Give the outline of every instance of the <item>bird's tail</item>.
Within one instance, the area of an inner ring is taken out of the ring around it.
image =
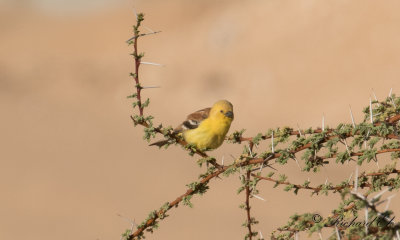
[[[171,141],[169,140],[160,140],[162,141],[158,141],[151,144],[148,146],[156,146],[161,147],[169,143]]]

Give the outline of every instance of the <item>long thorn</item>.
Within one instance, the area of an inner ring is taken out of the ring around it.
[[[375,100],[376,101],[378,102],[378,106],[380,106],[380,104],[375,93],[373,88],[371,89]]]
[[[385,189],[379,193],[375,195],[372,199],[373,200],[377,199],[390,189],[391,188],[387,188]]]
[[[259,169],[259,172],[262,172],[263,166],[264,168],[264,163],[262,163]]]
[[[349,183],[353,174],[353,171],[350,175],[350,177],[349,177],[347,182]]]
[[[155,31],[149,28],[150,27],[142,26],[145,28],[150,32],[155,32]]]
[[[354,118],[351,107],[349,104],[350,113],[352,122],[353,128],[355,128],[355,123]]]
[[[373,123],[373,117],[372,104],[372,100],[370,97],[370,104],[369,102],[370,106],[370,110],[369,108],[370,112],[370,121],[372,125]]]
[[[253,154],[249,146],[250,145],[246,145],[246,147],[247,147],[251,157],[253,157]]]
[[[298,131],[300,136],[303,136],[299,126],[299,124],[297,124]]]
[[[273,154],[274,152],[274,131],[272,131],[271,142],[272,146],[272,150],[271,148]]]
[[[264,239],[262,233],[260,229],[259,231],[260,239]]]
[[[357,192],[358,186],[358,174],[359,168],[357,164],[356,167],[354,179],[355,179],[354,182],[355,182],[354,185],[354,191]]]
[[[336,234],[338,240],[341,240],[341,237],[339,232],[337,226],[335,226],[335,230]]]
[[[393,98],[392,97],[392,87],[390,90],[389,97],[394,107],[396,108],[396,105]]]
[[[135,221],[135,220],[136,219],[132,220],[118,213],[117,216],[118,216],[126,220],[131,223],[130,234],[132,234],[134,229],[134,228],[138,226]],[[122,236],[120,240],[124,239],[123,238]]]
[[[300,170],[301,170],[301,167],[296,157],[294,157],[294,159],[296,162],[296,163]]]
[[[135,39],[136,38],[138,38],[144,36],[155,34],[162,32],[160,31],[155,31],[157,32],[146,33],[140,34],[136,36],[134,36],[127,40],[126,43],[128,43]]]
[[[395,197],[396,194],[394,194],[390,196],[387,198],[388,203],[387,201],[387,203],[384,211],[387,211],[389,208],[390,203],[392,198]]]
[[[133,11],[135,15],[137,21],[138,18],[138,15],[135,8],[133,8]]]
[[[378,100],[375,93],[373,87],[371,90],[374,97],[375,101],[379,101]]]
[[[165,66],[162,64],[154,63],[150,62],[146,62],[142,61],[139,63],[144,64],[158,66]]]
[[[265,201],[266,201],[266,200],[259,196],[254,194],[251,194],[252,196],[260,200]]]

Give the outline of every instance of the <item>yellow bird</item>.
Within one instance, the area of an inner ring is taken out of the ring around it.
[[[187,116],[187,119],[174,129],[174,134],[181,134],[181,135],[187,143],[195,145],[200,150],[209,150],[218,148],[222,144],[234,118],[233,110],[233,106],[228,100],[220,100],[214,104],[211,108],[206,108],[195,112]],[[161,140],[163,141],[155,142],[149,146],[155,145],[160,147],[168,143],[168,140]]]

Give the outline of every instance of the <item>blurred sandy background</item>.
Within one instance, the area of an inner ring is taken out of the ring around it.
[[[333,126],[340,122],[350,122],[348,104],[352,105],[356,121],[361,121],[361,109],[368,104],[372,87],[382,100],[391,89],[400,94],[400,1],[394,1],[283,0],[261,1],[191,1],[175,0],[117,1],[105,0],[99,1],[1,0],[0,5],[0,103],[1,110],[0,139],[0,239],[71,239],[94,240],[118,239],[130,223],[116,214],[120,214],[140,222],[152,210],[184,193],[186,184],[195,180],[204,169],[199,169],[192,158],[176,147],[158,151],[142,140],[142,127],[134,128],[129,118],[131,113],[130,100],[124,98],[133,91],[132,79],[128,75],[134,68],[129,54],[133,50],[124,43],[131,35],[131,26],[134,22],[133,7],[147,15],[143,25],[163,33],[140,39],[140,51],[147,52],[144,61],[163,63],[165,67],[143,66],[141,74],[143,85],[150,86],[161,85],[160,89],[144,90],[144,96],[152,99],[148,112],[156,117],[156,122],[175,126],[190,112],[210,105],[218,99],[229,99],[235,106],[235,120],[231,129],[247,128],[246,137],[276,126],[319,127],[323,112],[328,125]],[[172,210],[169,217],[149,239],[242,239],[246,231],[241,225],[245,218],[245,212],[237,208],[245,196],[235,194],[240,182],[236,175],[228,179],[211,181],[208,194],[192,199],[196,208],[181,207]],[[299,196],[272,188],[272,183],[262,182],[260,195],[267,201],[253,200],[254,215],[261,223],[256,227],[266,238],[273,229],[284,224],[293,212],[316,211],[326,216],[339,201],[337,197],[309,197],[309,192],[300,192]],[[318,174],[300,172],[295,164],[291,164],[283,169],[294,183],[303,183],[308,177],[317,184],[326,180],[336,183],[349,176],[355,165],[327,167]],[[225,163],[231,161],[229,154],[237,155],[241,150],[237,146],[225,145],[212,153],[220,160],[225,155]]]

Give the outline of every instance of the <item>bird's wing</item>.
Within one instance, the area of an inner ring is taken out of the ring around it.
[[[186,120],[179,125],[179,126],[174,129],[174,132],[177,133],[182,132],[189,129],[193,129],[197,128],[204,119],[208,118],[211,108],[205,108],[190,114],[190,115],[187,116]]]
[[[189,129],[193,129],[197,128],[204,119],[208,118],[209,114],[211,108],[206,108],[201,110],[200,110],[193,113],[187,116],[186,120],[174,129],[174,133],[177,134]],[[156,142],[149,145],[150,146],[157,145],[155,146],[161,147],[170,142],[170,140],[162,140],[157,142]]]

